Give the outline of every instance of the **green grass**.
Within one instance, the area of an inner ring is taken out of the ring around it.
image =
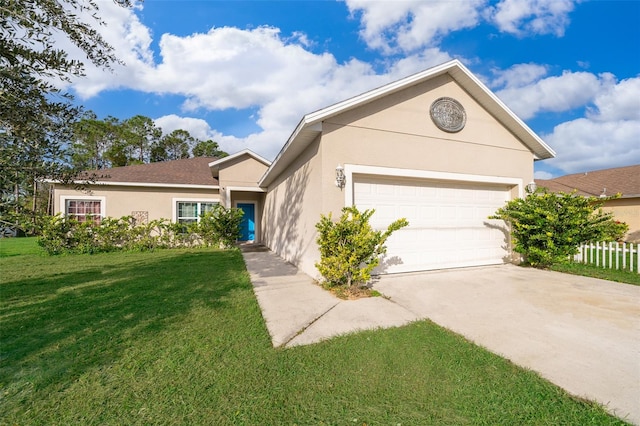
[[[640,275],[636,271],[620,270],[604,268],[600,266],[572,262],[569,263],[559,264],[553,265],[550,269],[560,272],[602,279],[636,285],[640,285]]]
[[[632,266],[635,272],[637,272],[637,255],[634,248],[633,260],[628,249],[624,256],[621,251],[621,246],[619,253],[613,252],[610,261],[608,252],[605,252],[605,256],[603,260],[602,255],[602,251],[593,250],[593,261],[591,258],[591,249],[586,249],[585,256],[586,264],[590,264],[594,266],[605,267],[614,269],[624,269],[630,272]],[[625,267],[623,268],[623,257],[624,257],[624,263]]]
[[[596,405],[571,397],[536,374],[520,368],[425,320],[401,328],[364,332],[305,347],[273,349],[240,254],[202,249],[53,257],[31,254],[0,257],[0,414],[0,425],[81,425],[166,424],[213,425],[440,425],[551,424],[592,425],[624,424]]]
[[[21,237],[19,238],[0,238],[0,257],[5,257],[29,254],[44,254],[43,249],[38,245],[36,237]]]

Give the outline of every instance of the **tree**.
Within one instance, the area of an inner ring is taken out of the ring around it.
[[[99,120],[93,112],[89,112],[84,115],[84,117],[73,125],[73,134],[72,163],[75,169],[80,170],[99,170],[109,167],[111,163],[108,156],[109,151],[116,142],[120,132],[118,120],[112,116],[104,120]]]
[[[0,98],[0,219],[6,222],[10,222],[24,229],[35,227],[35,213],[37,209],[37,183],[46,177],[62,180],[68,180],[70,175],[68,168],[69,153],[62,141],[69,140],[70,133],[68,123],[72,121],[77,113],[77,109],[65,102],[64,97],[60,102],[52,101],[44,91],[47,84],[29,76],[18,79],[7,78],[4,72],[0,71],[3,90],[9,88]],[[15,95],[20,91],[25,95],[22,99]]]
[[[151,149],[154,144],[157,144],[162,136],[162,130],[156,126],[151,118],[140,115],[137,115],[124,121],[122,127],[125,151],[129,158],[128,164],[142,164],[150,162],[151,154]]]
[[[100,121],[93,112],[86,112],[79,121],[73,124],[73,144],[71,156],[75,169],[85,171],[143,163],[189,158],[192,147],[195,153],[207,156],[215,156],[220,158],[229,154],[220,150],[218,144],[212,141],[200,141],[192,136],[188,131],[181,129],[175,130],[169,134],[162,136],[162,129],[156,126],[151,118],[138,115],[122,121],[112,116]]]
[[[55,35],[62,33],[75,45],[81,49],[92,63],[100,67],[108,67],[117,60],[111,47],[92,26],[78,19],[77,13],[86,12],[93,15],[96,24],[101,25],[105,23],[97,16],[98,7],[94,1],[72,0],[5,0],[0,8],[0,59],[3,67],[12,74],[11,78],[22,79],[21,74],[32,77],[51,77],[68,80],[71,75],[83,75],[83,63],[69,59],[67,53],[56,48]],[[51,88],[51,84],[46,85]]]
[[[551,193],[542,188],[524,198],[520,198],[510,201],[489,218],[503,220],[510,224],[515,251],[523,255],[525,262],[537,267],[547,267],[555,263],[566,262],[570,256],[577,253],[579,245],[591,241],[601,241],[610,238],[621,238],[624,234],[624,226],[620,227],[612,218],[612,213],[603,212],[601,208],[605,200],[594,197],[583,197],[570,193]],[[618,235],[611,230],[621,230],[623,235]]]
[[[224,151],[220,150],[218,143],[211,140],[206,141],[200,141],[196,143],[192,151],[194,157],[212,157],[223,158],[229,155]]]
[[[1,188],[0,216],[4,218],[9,214],[18,214],[26,210],[36,211],[34,205],[29,206],[24,199],[34,195],[35,183],[45,177],[65,180],[69,180],[73,173],[69,166],[69,153],[65,145],[71,138],[71,123],[75,122],[80,113],[81,109],[73,105],[71,96],[60,91],[54,84],[56,79],[69,81],[71,77],[83,75],[83,65],[80,61],[69,59],[67,53],[57,47],[56,39],[61,33],[83,51],[89,61],[100,67],[108,67],[116,61],[112,48],[91,25],[81,21],[77,13],[84,12],[92,13],[96,24],[103,23],[97,15],[98,7],[93,1],[71,0],[4,0],[0,6],[0,179]]]
[[[194,145],[195,140],[187,130],[178,129],[164,136],[151,147],[151,162],[156,162],[189,158],[190,147]]]

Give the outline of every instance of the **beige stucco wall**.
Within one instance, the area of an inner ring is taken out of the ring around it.
[[[320,256],[315,243],[315,224],[319,220],[322,207],[321,177],[320,139],[318,138],[270,185],[265,197],[264,212],[262,223],[263,240],[266,245],[285,259],[297,265],[302,270],[312,276],[316,275],[314,263]]]
[[[247,154],[245,154],[221,164],[218,174],[219,185],[221,189],[221,204],[234,206],[226,201],[228,189],[238,190],[235,188],[258,188],[257,183],[266,171],[268,166]]]
[[[622,198],[618,199],[610,200],[605,203],[603,210],[612,212],[615,219],[626,223],[629,227],[629,231],[627,234],[627,241],[634,242],[640,242],[640,198]]]
[[[249,185],[256,186],[258,182],[268,168],[268,166],[247,154],[238,157],[226,163],[221,164],[218,177],[222,187],[223,182],[229,185]]]
[[[345,190],[335,186],[335,169],[338,164],[374,166],[399,169],[419,170],[512,179],[520,183],[512,187],[511,196],[518,196],[523,186],[533,180],[533,153],[510,133],[448,76],[442,76],[326,120],[322,126],[322,136],[270,186],[266,197],[265,224],[265,241],[269,247],[313,276],[318,276],[314,264],[319,257],[315,242],[316,235],[315,226],[321,213],[337,216],[345,203]],[[464,106],[467,116],[466,128],[457,133],[448,133],[436,128],[429,115],[429,109],[433,101],[442,96],[454,97]],[[267,225],[277,217],[272,228]]]
[[[335,173],[336,164],[354,164],[474,175],[519,178],[525,185],[533,180],[533,153],[517,139],[478,104],[454,81],[445,75],[333,118],[323,123],[323,171],[328,174]],[[447,133],[437,128],[429,116],[429,109],[433,101],[443,96],[454,97],[464,106],[468,119],[463,130],[457,133]],[[332,195],[325,196],[324,210],[334,210],[343,203],[343,198],[333,185],[333,180],[328,179],[323,182],[323,189]]]
[[[64,213],[64,207],[62,197],[67,196],[75,198],[94,197],[105,197],[105,216],[116,218],[132,214],[133,211],[147,211],[149,220],[164,218],[174,220],[174,202],[179,201],[219,201],[218,189],[191,189],[159,188],[95,185],[88,191],[79,191],[71,188],[59,187],[54,188],[54,213]]]

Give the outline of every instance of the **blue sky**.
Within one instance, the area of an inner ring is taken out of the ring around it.
[[[106,25],[99,29],[126,65],[116,65],[111,72],[87,66],[87,76],[74,81],[68,89],[76,95],[77,101],[103,118],[109,115],[124,119],[140,113],[154,119],[165,132],[182,127],[201,139],[212,138],[230,153],[247,147],[272,160],[304,114],[457,57],[557,152],[557,158],[536,163],[537,178],[640,163],[640,1],[501,0],[389,1],[352,0],[340,1],[197,1],[147,0],[131,9],[121,9],[108,0],[99,0],[98,5]]]

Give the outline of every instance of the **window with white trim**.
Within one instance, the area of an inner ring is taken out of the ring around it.
[[[210,211],[213,210],[214,206],[218,204],[217,202],[182,201],[178,201],[176,211],[177,216],[176,220],[177,222],[186,224],[200,221],[201,216]]]
[[[102,210],[102,200],[72,199],[67,199],[65,202],[65,214],[81,222],[92,222],[97,224],[100,223],[102,216],[101,214]]]

